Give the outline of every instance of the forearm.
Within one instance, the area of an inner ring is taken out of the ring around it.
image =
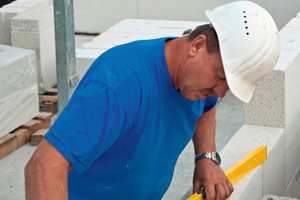
[[[68,172],[70,168],[66,163],[62,163],[59,159],[53,159],[52,153],[47,153],[43,154],[44,152],[43,147],[39,149],[39,146],[31,159],[28,163],[25,168],[25,177],[26,199],[29,200],[39,200],[41,199],[46,200],[53,199],[68,200]]]
[[[216,112],[216,107],[213,108],[213,109],[208,112],[205,113],[198,119],[195,131],[192,139],[194,144],[195,151],[195,155],[196,154],[207,152],[215,152],[216,150],[215,141],[216,121],[216,116],[215,118]]]

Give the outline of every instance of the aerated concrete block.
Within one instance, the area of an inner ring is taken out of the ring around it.
[[[4,45],[0,45],[0,116],[0,137],[12,131],[20,126],[30,120],[38,114],[39,110],[38,93],[37,89],[36,70],[36,66],[35,51],[27,50],[9,46]]]
[[[286,127],[285,125],[286,133],[286,140],[287,170],[287,183],[290,179],[298,166],[300,162],[300,158],[299,154],[300,150],[300,125],[299,121],[300,111],[299,101],[300,95],[300,91],[298,87],[300,84],[299,73],[300,75],[300,51],[294,59],[290,64],[290,65],[285,72],[285,77],[286,97],[285,101],[286,121]]]
[[[12,18],[26,11],[32,12],[30,10],[35,8],[36,7],[44,4],[45,0],[18,0],[6,5],[1,8],[0,9],[0,44],[11,45],[11,18]]]
[[[56,66],[55,43],[54,28],[53,11],[53,7],[46,4],[42,4],[33,10],[27,12],[27,11],[11,19],[11,27],[13,31],[11,33],[11,37],[12,45],[18,47],[29,49],[36,51],[37,57],[37,76],[39,89],[39,93],[41,94],[53,87],[56,83]]]
[[[281,41],[281,49],[291,50],[295,50],[300,51],[300,28],[294,27],[286,27],[280,30],[279,34]]]
[[[97,59],[96,58],[104,52],[107,50],[99,49],[76,49],[76,72],[80,79],[81,80],[84,75],[93,62]]]
[[[127,33],[109,32],[103,32],[98,36],[92,39],[94,40],[91,41],[101,41],[106,40],[123,41],[130,42],[136,40],[151,39],[163,37],[162,36],[161,34],[151,35],[135,34],[131,33]]]
[[[10,22],[11,18],[15,16],[19,13],[26,10],[26,8],[0,8],[0,44],[9,45],[11,45],[11,27]]]
[[[292,18],[290,22],[289,20],[289,24],[288,22],[285,27],[288,28],[300,28],[300,18]]]
[[[30,9],[30,11],[23,12],[16,16],[11,19],[11,30],[14,31],[26,31],[35,32],[44,30],[51,26],[54,26],[53,8],[52,6],[48,6],[43,4],[43,5],[39,6],[38,5],[36,9]]]
[[[253,98],[248,104],[244,104],[245,123],[249,124],[276,127],[284,128],[286,132],[285,137],[286,142],[285,146],[286,160],[286,177],[285,181],[287,185],[300,162],[300,158],[298,155],[300,148],[299,138],[300,130],[299,118],[300,114],[300,107],[298,101],[300,97],[300,91],[297,86],[300,85],[300,81],[299,77],[300,71],[300,28],[290,27],[292,28],[284,28],[280,31],[281,45],[281,54],[279,60],[272,73],[269,75],[258,84],[254,93]]]
[[[158,34],[162,36],[181,36],[185,30],[189,29],[193,29],[198,26],[206,23],[208,22],[190,21],[182,21],[160,20],[139,20],[127,19],[118,23],[107,30],[107,32],[122,33],[140,34],[145,35],[158,35]]]
[[[284,196],[286,197],[282,196],[278,196],[270,195],[265,195],[262,200],[298,200],[295,198],[288,197]]]
[[[299,191],[300,185],[300,167],[299,165],[293,176],[291,180],[288,185],[284,194],[284,196],[290,196],[295,198],[300,199],[300,189]]]
[[[248,199],[247,197],[251,196],[251,199],[260,199],[265,192],[279,193],[283,194],[285,187],[285,167],[284,140],[284,129],[247,125],[243,125],[240,130],[236,133],[223,149],[220,153],[222,160],[221,168],[225,171],[260,146],[263,145],[267,147],[267,160],[259,167],[246,176],[234,186],[235,190],[230,199],[240,199],[238,200]]]
[[[250,173],[245,177],[238,182],[234,187],[235,191],[232,194],[228,200],[242,200],[251,199],[259,200],[262,198],[263,190],[262,192],[263,187],[262,176],[262,168],[263,167],[259,166]]]
[[[285,149],[287,157],[286,160],[286,178],[285,182],[288,183],[300,161],[300,157],[297,155],[300,150],[299,136],[300,128],[299,120],[300,112],[300,107],[298,101],[300,97],[300,90],[296,87],[300,84],[300,80],[298,76],[300,73],[300,52],[293,50],[282,50],[280,58],[276,66],[272,72],[257,85],[252,99],[248,104],[244,104],[244,120],[245,124],[258,125],[262,126],[283,128],[286,130]]]

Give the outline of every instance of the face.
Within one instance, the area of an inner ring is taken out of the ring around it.
[[[201,48],[195,55],[189,56],[184,64],[181,69],[177,77],[177,81],[179,89],[184,98],[194,101],[200,99],[204,99],[208,96],[215,96],[224,97],[226,92],[229,88],[226,79],[225,74],[222,63],[221,56],[219,52],[210,54],[206,51],[206,48]]]

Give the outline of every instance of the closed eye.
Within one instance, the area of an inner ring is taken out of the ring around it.
[[[220,75],[222,74],[218,74],[218,78],[221,80],[226,80],[226,78],[225,74],[223,75],[224,74]]]

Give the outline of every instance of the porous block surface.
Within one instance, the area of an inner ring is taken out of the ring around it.
[[[273,70],[270,74],[257,84],[252,98],[249,103],[243,105],[244,107],[244,123],[250,125],[256,125],[270,127],[284,128],[285,124],[285,79],[284,72],[279,70]]]

